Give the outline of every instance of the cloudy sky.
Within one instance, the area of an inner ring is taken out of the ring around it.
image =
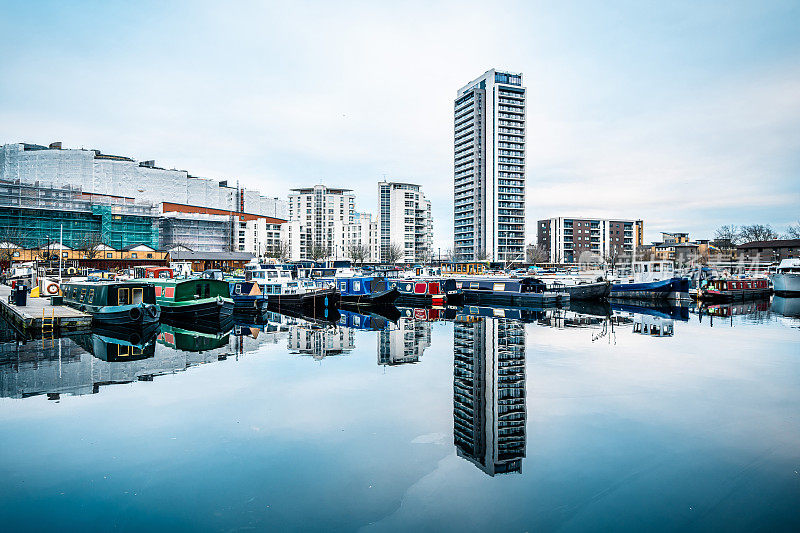
[[[321,183],[355,189],[358,210],[377,212],[377,182],[384,177],[420,183],[434,204],[436,246],[448,247],[452,237],[452,107],[456,89],[492,67],[522,72],[528,91],[527,213],[529,241],[534,239],[535,220],[551,216],[613,216],[645,219],[647,239],[655,239],[659,230],[687,231],[706,238],[721,224],[770,223],[781,231],[800,216],[800,3],[794,2],[629,2],[502,2],[454,2],[352,2],[12,2],[4,3],[0,20],[0,142],[64,143],[65,147],[95,148],[217,179],[232,179],[270,195],[285,196],[289,188]]]

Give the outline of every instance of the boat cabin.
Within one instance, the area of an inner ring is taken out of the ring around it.
[[[145,267],[142,277],[149,279],[153,278],[166,279],[170,279],[174,278],[174,272],[172,268],[166,267]]]
[[[769,287],[767,279],[741,279],[737,280],[719,279],[709,280],[705,290],[724,292],[728,292],[763,291],[766,291]]]
[[[501,278],[482,278],[455,280],[455,289],[486,291],[502,293],[541,293],[546,291],[546,284],[535,278],[528,277],[524,278],[505,279]]]
[[[79,307],[97,307],[148,304],[155,304],[156,300],[154,288],[146,284],[131,282],[87,282],[69,282],[62,285],[63,297],[66,304]]]
[[[633,263],[633,275],[635,283],[646,283],[671,279],[675,276],[674,269],[674,263],[671,261],[638,261]]]
[[[482,262],[478,261],[476,262],[446,262],[441,265],[441,273],[444,275],[482,275],[486,273],[489,268],[489,263],[484,261]]]

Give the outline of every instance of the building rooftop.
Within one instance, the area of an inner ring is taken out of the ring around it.
[[[218,252],[196,251],[174,251],[170,253],[171,259],[177,261],[201,261],[205,260],[218,261],[249,261],[254,258],[254,254],[243,252]]]
[[[800,247],[800,239],[777,239],[779,240],[754,241],[737,245],[737,248],[741,249],[760,248],[793,247]]]

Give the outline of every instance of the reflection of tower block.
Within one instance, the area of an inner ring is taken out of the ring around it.
[[[674,323],[673,319],[646,315],[635,315],[633,323],[633,332],[654,337],[669,337],[674,335]]]

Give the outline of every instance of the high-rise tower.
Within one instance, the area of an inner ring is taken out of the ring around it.
[[[456,259],[469,260],[485,259],[508,262],[524,260],[525,216],[525,103],[526,89],[522,85],[522,75],[499,71],[492,69],[458,90],[454,105],[454,254]]]

